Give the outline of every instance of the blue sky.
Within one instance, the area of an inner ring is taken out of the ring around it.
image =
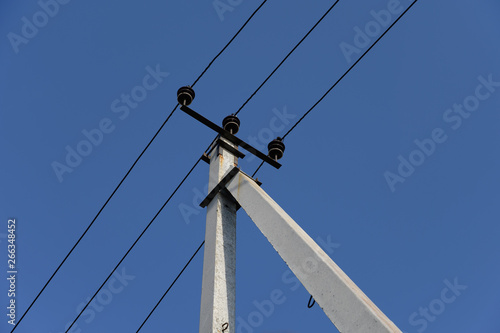
[[[500,48],[498,41],[500,3],[492,0],[419,1],[286,139],[286,151],[279,171],[266,165],[257,173],[266,191],[317,241],[364,292],[405,332],[500,332],[499,269],[497,264],[500,251],[499,158]],[[45,6],[51,15],[39,14],[46,2],[29,1],[2,1],[0,5],[0,55],[1,215],[0,232],[2,268],[6,273],[7,219],[16,217],[18,267],[16,300],[18,316],[25,310],[176,104],[176,91],[181,85],[191,84],[261,2],[220,0],[232,8],[219,16],[212,1],[60,1],[58,8]],[[177,110],[93,226],[15,332],[60,333],[73,320],[84,301],[92,295],[214,137],[213,132]],[[395,20],[395,13],[412,3],[407,0],[342,0],[240,113],[240,137],[264,146],[271,136],[283,135],[355,61],[361,52],[381,34],[381,25]],[[117,271],[112,284],[106,286],[93,307],[79,319],[74,332],[134,332],[204,238],[205,212],[196,207],[206,190],[209,166],[201,162]],[[237,110],[282,59],[334,2],[323,0],[313,2],[269,0],[196,85],[193,108],[215,122]],[[307,309],[308,293],[293,280],[282,260],[243,211],[237,213],[237,332],[295,333],[337,331],[318,306]],[[198,330],[203,255],[201,251],[140,332],[177,331],[194,332]],[[276,289],[284,294],[271,313],[263,313],[256,305],[268,300]],[[248,155],[239,166],[251,174],[259,162]],[[0,283],[2,311],[6,312],[8,283]],[[68,151],[79,149],[88,156],[73,157],[66,161]],[[72,170],[59,175],[54,170],[55,161]],[[6,316],[1,314],[0,331],[10,331]],[[123,100],[122,95],[136,95],[136,102]],[[40,25],[35,31],[28,26],[35,21]],[[357,51],[346,55],[346,46]]]

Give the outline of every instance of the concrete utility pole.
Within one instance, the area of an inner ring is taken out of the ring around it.
[[[314,241],[260,186],[256,180],[237,169],[237,159],[246,156],[235,148],[239,146],[278,169],[281,165],[276,161],[283,156],[285,146],[280,138],[273,140],[268,146],[268,156],[235,136],[239,128],[239,119],[232,115],[225,118],[222,127],[218,126],[188,107],[194,98],[194,92],[191,87],[182,87],[178,92],[178,100],[181,105],[181,110],[220,134],[213,148],[210,160],[206,154],[202,159],[210,163],[209,194],[199,206],[208,207],[207,214],[200,320],[200,333],[236,333],[235,320],[235,279],[236,211],[241,206],[287,264],[291,270],[313,297],[335,326],[343,333],[402,333],[399,329],[328,256]]]
[[[200,320],[200,332],[208,333],[217,332],[231,333],[235,332],[235,284],[236,246],[236,215],[237,205],[230,196],[222,192],[218,192],[208,205],[207,209],[202,289]],[[209,193],[215,188],[227,173],[237,165],[237,158],[218,143],[212,153],[210,161]],[[234,146],[229,142],[227,145]]]

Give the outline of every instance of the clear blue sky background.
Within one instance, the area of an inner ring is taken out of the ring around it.
[[[286,151],[279,171],[265,165],[258,174],[265,190],[313,237],[336,243],[330,256],[401,329],[407,332],[500,332],[499,244],[500,87],[479,90],[490,95],[455,129],[442,118],[446,111],[475,93],[479,75],[500,83],[499,2],[493,0],[419,1],[305,120],[286,138]],[[211,1],[69,1],[15,52],[7,34],[22,34],[23,16],[31,22],[41,9],[37,1],[3,1],[0,5],[0,76],[1,266],[5,276],[7,218],[16,217],[18,224],[18,316],[23,312],[103,204],[176,103],[176,90],[191,83],[261,2],[244,0],[220,19]],[[21,333],[59,333],[75,317],[80,304],[92,295],[213,138],[215,133],[177,111],[17,330]],[[196,208],[208,179],[208,166],[201,162],[118,270],[135,278],[103,294],[101,311],[82,316],[73,332],[134,332],[205,236],[205,211]],[[341,43],[354,44],[355,30],[374,20],[370,12],[386,9],[391,0],[341,0],[338,5],[241,112],[240,138],[257,137],[260,144],[267,144],[268,134],[281,135],[353,64],[342,54]],[[237,109],[334,1],[300,1],[270,0],[197,84],[194,108],[216,122]],[[271,333],[326,332],[337,331],[318,306],[307,309],[308,294],[303,287],[293,290],[294,283],[281,278],[288,268],[241,209],[238,214],[237,316],[256,325],[251,331]],[[194,332],[198,331],[203,256],[201,251],[144,327],[142,332]],[[115,128],[60,182],[51,163],[65,163],[66,146],[74,148],[106,117]],[[392,192],[383,174],[398,172],[400,154],[406,160],[418,148],[414,141],[428,139],[437,127],[448,137]],[[125,117],[112,111],[112,101],[142,85],[149,66],[170,74]],[[258,315],[254,301],[269,300],[272,290],[282,290],[284,299],[269,316]],[[0,331],[8,332],[11,326],[6,323],[6,280],[0,283]],[[455,294],[446,291],[445,280],[454,283],[467,286],[449,305],[440,301],[443,290],[447,300]],[[287,125],[274,121],[276,109],[294,116]],[[240,165],[249,174],[259,165],[256,159],[247,158]],[[426,320],[418,311],[431,305],[438,314]],[[187,218],[180,209],[190,206],[195,212]],[[401,0],[401,9],[411,1]]]

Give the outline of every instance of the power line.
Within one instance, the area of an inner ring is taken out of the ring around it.
[[[100,215],[103,210],[128,176],[132,170],[146,151],[156,138],[166,124],[170,119],[178,107],[178,103],[173,109],[149,142],[137,158],[108,198],[85,230],[55,270],[26,310],[12,329],[11,333],[15,331],[15,330],[49,284],[65,262],[89,230]],[[194,82],[192,86],[196,84],[207,71],[215,61],[226,49],[240,33],[253,17],[262,7],[268,0],[264,0],[245,22],[231,39],[211,61]]]
[[[298,47],[309,35],[332,10],[340,0],[337,0],[323,15],[314,25],[303,37],[293,48],[284,58],[278,65],[250,96],[237,111],[235,114],[236,116],[254,96],[262,87],[274,74],[288,58]]]
[[[159,305],[163,299],[168,293],[176,282],[193,259],[197,254],[203,245],[204,245],[205,241],[203,241],[194,253],[174,280],[163,295],[159,300],[152,310],[150,312],[139,328],[136,332],[137,333],[139,332],[150,317]]]
[[[241,27],[237,32],[226,45],[214,58],[200,75],[195,81],[192,85],[193,88],[196,83],[197,83],[199,79],[203,76],[208,69],[214,62],[225,50],[232,42],[238,35],[249,22],[253,17],[263,6],[267,1],[268,0],[264,0],[259,6],[250,16]]]
[[[397,18],[371,46],[361,55],[337,81],[333,84],[307,112],[288,130],[282,138],[283,139],[290,134],[301,121],[321,102],[330,92],[359,62],[381,39],[409,10],[418,0],[413,1],[405,11]],[[264,163],[263,161],[257,168],[252,175],[253,178],[260,169]]]
[[[134,242],[130,247],[125,254],[116,265],[108,276],[95,293],[90,299],[85,306],[79,312],[77,316],[66,330],[65,333],[67,333],[82,314],[88,306],[97,295],[111,277],[116,270],[128,255],[145,233],[168,203],[192,172],[201,160],[200,157],[193,166],[181,181],[162,206],[156,214],[151,220]]]
[[[254,172],[251,177],[253,178],[263,165],[264,163],[264,161],[262,161],[258,167]]]
[[[150,141],[137,158],[109,197],[88,226],[71,249],[66,255],[62,261],[55,270],[39,292],[35,298],[21,317],[12,330],[11,333],[15,331],[15,330],[46,288],[51,281],[74,250],[92,226],[106,206],[128,176],[139,160],[154,140],[165,125],[169,120],[173,114],[177,107],[177,105],[166,119]]]
[[[397,22],[401,19],[418,0],[413,1],[407,9],[391,24],[388,28],[361,56],[340,78],[336,81],[318,101],[302,116],[282,138],[283,139],[310,113],[326,96],[352,69],[378,42]],[[251,177],[253,178],[264,164],[263,160],[254,172]],[[315,302],[315,301],[311,295],[308,304],[308,308],[312,308]],[[311,300],[313,301],[311,305]]]
[[[287,131],[283,137],[283,139],[311,112],[328,94],[359,62],[381,39],[409,10],[418,0],[413,1],[407,9],[387,28],[384,32],[356,61],[328,90],[325,93],[306,113]]]
[[[288,58],[300,45],[310,34],[319,24],[330,12],[340,0],[337,0],[322,16],[313,26],[302,38],[282,60],[275,68],[258,87],[247,99],[240,107],[235,114],[236,115],[238,114],[267,82],[283,64]],[[217,136],[209,146],[204,153],[207,153],[217,139]]]

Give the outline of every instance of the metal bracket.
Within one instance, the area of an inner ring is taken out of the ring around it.
[[[209,156],[205,153],[201,156],[201,160],[207,163],[208,164],[210,164],[210,160]]]
[[[216,186],[212,190],[207,196],[200,204],[200,207],[204,208],[208,206],[208,205],[212,200],[216,194],[220,192],[225,194],[232,198],[234,197],[228,192],[226,186],[238,172],[242,173],[249,178],[255,181],[255,183],[259,186],[263,185],[258,179],[254,179],[250,176],[242,171],[238,167],[234,167],[234,168],[230,170]],[[239,210],[240,206],[236,201]]]
[[[244,158],[245,156],[245,154],[244,154],[235,148],[228,144],[224,141],[220,139],[218,139],[217,142],[218,145],[224,149],[225,149],[234,155],[235,157],[240,158]]]
[[[232,168],[221,180],[212,190],[204,200],[200,203],[200,207],[205,208],[212,200],[221,190],[225,189],[227,183],[229,183],[235,175],[239,172],[239,168],[235,167]]]

